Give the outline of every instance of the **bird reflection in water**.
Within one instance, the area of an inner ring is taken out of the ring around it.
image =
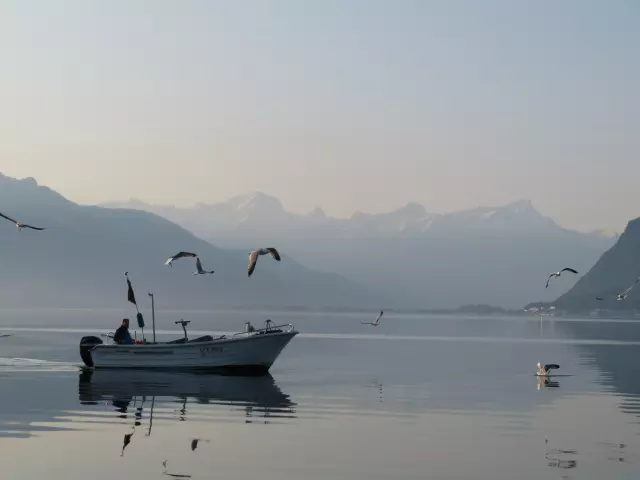
[[[543,388],[557,388],[559,387],[559,383],[560,382],[551,380],[547,377],[537,377],[537,390],[539,391]]]
[[[120,457],[121,456],[122,458],[124,456],[124,452],[126,448],[130,443],[131,439],[135,432],[135,427],[134,427],[131,432],[124,435],[124,439]]]
[[[615,444],[617,443],[599,442],[602,445],[606,447],[609,451],[608,455],[607,460],[616,462],[617,463],[635,463],[632,461],[630,462],[629,453],[625,451],[627,445],[623,443]]]
[[[380,383],[377,379],[375,380],[374,381],[374,386],[378,388],[379,398],[379,402],[382,403],[383,403],[383,386],[381,382]]]
[[[380,403],[384,403],[383,392],[383,386],[381,382],[376,378],[375,378],[371,381],[372,382],[364,387],[371,388],[376,388],[378,391],[378,398]]]
[[[148,430],[145,436],[150,436],[153,423],[155,401],[178,404],[174,411],[175,421],[187,421],[188,404],[194,402],[199,405],[235,406],[244,409],[246,423],[252,423],[259,417],[263,417],[265,425],[280,419],[296,418],[295,403],[280,390],[271,376],[249,377],[188,374],[184,373],[136,371],[120,372],[83,370],[79,376],[78,390],[80,403],[88,405],[112,404],[120,417],[124,419],[130,418],[132,404],[136,408],[134,424],[124,438],[121,456],[131,442],[136,427],[142,424],[144,407],[148,413]],[[199,442],[210,442],[203,439],[189,439],[192,451],[201,446]],[[166,475],[178,478],[191,478],[180,474],[171,474],[166,470]]]
[[[577,464],[577,460],[573,459],[565,459],[551,458],[547,458],[549,467],[565,469],[571,469],[576,468]]]
[[[141,404],[136,409],[134,416],[135,420],[131,432],[124,435],[124,439],[120,457],[124,456],[124,452],[127,446],[130,444],[132,436],[134,435],[136,427],[141,425],[142,416],[143,410],[143,406],[146,400],[147,399],[143,398]],[[126,414],[128,406],[128,401],[126,406],[124,408],[124,415],[120,415],[120,418],[127,418]],[[118,409],[118,411],[122,412],[122,409]],[[117,403],[114,399],[114,405]]]
[[[162,464],[164,468],[163,474],[174,478],[191,478],[191,475],[187,474],[181,474],[169,473],[167,467],[167,460],[163,460]]]
[[[205,439],[193,438],[191,442],[191,450],[194,451],[197,447],[199,442],[203,442],[208,443],[211,441]]]
[[[134,420],[134,424],[131,432],[124,435],[123,445],[120,456],[123,457],[126,448],[131,442],[132,436],[134,435],[136,427],[141,425],[141,422],[143,410],[143,406],[146,400],[144,396],[139,406],[135,407]],[[127,419],[129,415],[127,415],[130,402],[134,400],[134,407],[137,403],[137,399],[134,397],[130,397],[125,399],[121,398],[114,398],[112,401],[112,405],[116,407],[116,411],[120,412],[119,418]]]
[[[550,449],[548,446],[548,440],[545,436],[545,458],[548,466],[553,468],[568,469],[572,469],[577,467],[577,460],[572,458],[563,458],[558,455],[568,456],[577,455],[578,452],[575,450],[557,449]]]

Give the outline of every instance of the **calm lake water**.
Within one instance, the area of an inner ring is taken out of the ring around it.
[[[81,372],[78,345],[81,336],[115,330],[123,311],[1,311],[0,334],[14,334],[0,340],[0,450],[2,454],[2,478],[74,479],[79,478],[171,478],[167,474],[226,479],[570,479],[640,479],[640,374],[640,321],[613,322],[527,318],[386,315],[377,329],[358,324],[373,319],[373,315],[268,313],[277,323],[294,323],[301,333],[283,352],[267,377],[254,378],[143,372]],[[192,320],[190,334],[239,331],[248,319],[258,326],[266,316],[250,312],[162,312],[156,317],[161,339],[179,335],[172,322],[181,317]],[[537,361],[561,364],[558,375],[546,384],[534,376]],[[192,451],[192,438],[202,439]]]

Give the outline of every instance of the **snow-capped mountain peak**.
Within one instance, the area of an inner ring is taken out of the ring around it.
[[[478,207],[470,210],[441,214],[428,213],[423,205],[413,202],[391,211],[379,213],[355,212],[350,218],[340,219],[328,216],[320,206],[305,215],[287,212],[278,198],[260,192],[252,192],[215,204],[201,204],[191,209],[154,210],[179,223],[181,218],[185,219],[184,225],[188,228],[198,224],[219,235],[225,232],[231,233],[242,225],[244,231],[252,226],[286,235],[294,230],[299,234],[312,225],[328,229],[322,235],[365,237],[369,235],[379,236],[466,235],[477,233],[488,234],[503,234],[511,232],[518,234],[537,232],[544,235],[549,229],[559,231],[564,229],[537,211],[530,200],[523,199],[498,207]],[[153,207],[145,207],[142,202],[130,201],[136,208],[154,211]]]
[[[260,192],[254,192],[246,195],[235,197],[227,202],[226,203],[236,211],[240,211],[264,214],[275,213],[283,213],[284,209],[279,199]]]

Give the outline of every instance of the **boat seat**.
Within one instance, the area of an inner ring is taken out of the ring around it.
[[[199,337],[195,339],[189,340],[188,343],[208,342],[213,340],[213,337],[209,335],[204,335],[206,336]]]

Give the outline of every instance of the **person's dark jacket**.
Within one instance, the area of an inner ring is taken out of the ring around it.
[[[127,326],[122,325],[115,331],[113,339],[115,343],[122,344],[134,344],[133,340],[129,332]]]

